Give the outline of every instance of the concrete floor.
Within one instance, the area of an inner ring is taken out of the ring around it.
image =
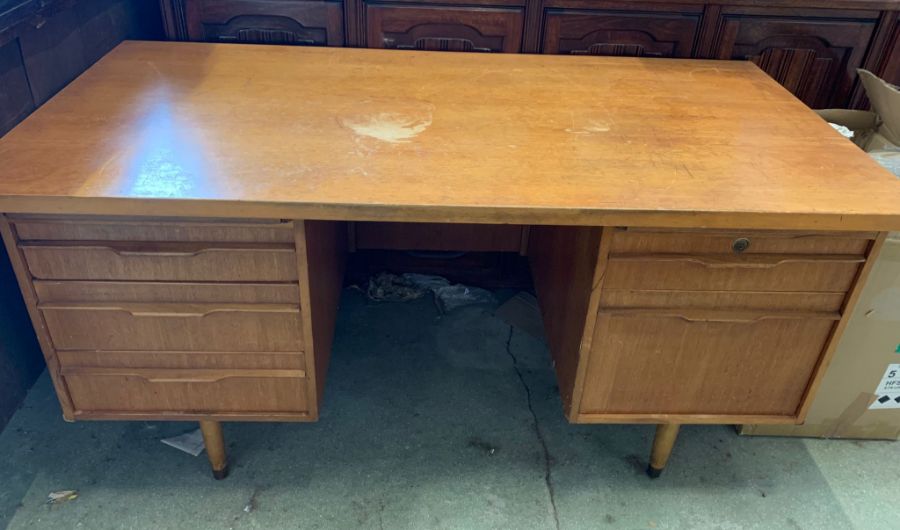
[[[0,528],[375,528],[398,529],[453,528],[623,528],[646,529],[689,528],[851,528],[870,529],[897,528],[899,519],[900,445],[893,443],[738,437],[728,426],[685,427],[664,477],[652,482],[643,473],[654,427],[619,425],[573,426],[564,420],[546,347],[538,340],[492,317],[491,308],[467,307],[440,318],[429,298],[403,304],[375,304],[353,290],[345,293],[321,421],[315,424],[227,424],[224,431],[230,448],[232,475],[223,482],[212,481],[205,456],[193,457],[161,444],[158,439],[190,430],[191,424],[146,422],[64,422],[45,373],[0,438]],[[49,491],[78,489],[79,498],[61,505],[44,504]]]

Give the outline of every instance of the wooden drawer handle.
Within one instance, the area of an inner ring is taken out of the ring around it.
[[[677,259],[672,261],[682,261],[695,263],[710,269],[773,269],[785,264],[794,263],[860,263],[866,261],[862,258],[852,257],[848,259],[839,259],[821,260],[806,258],[787,258],[768,261],[721,261],[713,259],[705,259],[693,257]]]
[[[217,376],[212,375],[203,377],[201,376],[175,377],[149,377],[138,374],[134,375],[151,383],[213,383],[232,377],[227,375]]]
[[[150,376],[142,374],[134,374],[134,376],[139,377],[151,383],[160,384],[185,383],[215,383],[224,380],[234,378],[273,378],[286,377],[301,378],[305,377],[305,371],[301,370],[284,371],[266,370],[252,370],[245,373],[199,374],[180,373],[169,376],[162,375],[156,376]]]
[[[119,309],[135,317],[162,317],[185,318],[202,318],[216,314],[223,313],[296,313],[300,310],[295,306],[291,307],[267,309],[265,308],[220,308],[201,311],[149,310],[139,310]]]
[[[236,312],[234,311],[212,309],[214,310],[192,312],[190,311],[156,311],[148,310],[144,311],[138,310],[134,310],[120,309],[120,311],[125,312],[134,317],[169,317],[192,318],[202,318],[216,313],[229,312]]]
[[[109,247],[103,247],[122,257],[193,257],[214,249],[204,249],[193,251],[140,251],[122,250]]]
[[[840,319],[840,313],[834,312],[786,312],[782,313],[768,312],[696,310],[626,308],[628,309],[617,309],[601,310],[600,314],[615,316],[623,316],[651,318],[677,318],[692,323],[741,323],[752,324],[767,320],[803,319],[830,320],[836,321]]]
[[[110,311],[123,312],[135,317],[152,317],[201,318],[220,313],[300,313],[299,305],[287,304],[242,304],[214,306],[175,304],[168,306],[164,304],[133,304],[111,305],[89,304],[58,304],[48,303],[37,306],[43,310],[92,311]]]
[[[64,376],[102,376],[135,377],[142,379],[150,383],[162,384],[183,383],[213,383],[232,378],[306,378],[305,370],[266,369],[228,370],[190,369],[131,369],[83,367],[68,367],[59,372]]]
[[[738,258],[732,255],[702,257],[693,255],[665,254],[651,254],[649,255],[625,255],[613,256],[609,259],[613,261],[675,262],[682,262],[693,263],[711,269],[772,269],[788,263],[865,263],[865,258],[860,256],[846,255],[749,255]]]
[[[699,316],[677,315],[672,315],[685,321],[693,323],[744,323],[751,324],[766,320],[780,318],[775,315],[768,315],[748,316],[744,317],[738,316]]]
[[[155,257],[196,257],[208,253],[231,252],[293,252],[293,249],[268,247],[262,248],[227,248],[211,247],[192,250],[161,250],[157,251],[149,250],[125,250],[112,247],[99,247],[108,250],[119,256],[126,258]]]
[[[102,241],[31,241],[20,243],[19,247],[24,250],[33,249],[49,249],[69,251],[82,250],[107,251],[123,257],[193,257],[204,253],[217,252],[294,252],[293,245],[285,243],[235,243],[157,242],[151,246],[151,242],[122,242],[118,244]]]

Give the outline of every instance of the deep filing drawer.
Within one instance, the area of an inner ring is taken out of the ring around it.
[[[15,216],[11,218],[19,240],[72,241],[168,241],[197,242],[294,243],[293,223],[288,221],[258,220],[227,221],[211,219],[190,221],[150,219],[143,220],[98,218],[93,217]]]
[[[594,332],[580,411],[584,414],[700,414],[793,416],[796,412],[817,362],[836,322],[838,314],[787,314],[756,312],[704,312],[680,310],[613,310],[600,313]]]
[[[39,305],[55,348],[59,350],[145,350],[235,352],[295,352],[304,351],[299,307],[295,305],[277,304],[109,304],[45,303]]]
[[[308,412],[307,382],[302,371],[253,370],[236,371],[213,370],[107,369],[101,368],[74,368],[61,370],[76,410],[82,413],[173,414],[201,414],[304,413]]]
[[[863,256],[762,254],[739,256],[721,255],[638,254],[610,256],[604,283],[604,289],[714,290],[719,291],[790,291],[845,292],[850,288],[861,264],[866,260]]]
[[[161,281],[285,282],[298,280],[296,255],[292,244],[217,243],[169,242],[165,243],[127,242],[88,242],[78,245],[55,242],[24,242],[20,244],[32,277],[38,279],[77,280],[128,280]]]

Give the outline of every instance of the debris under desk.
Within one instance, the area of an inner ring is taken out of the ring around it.
[[[369,278],[366,294],[370,300],[382,302],[402,302],[420,298],[431,292],[434,296],[435,303],[442,314],[463,306],[479,304],[497,305],[497,301],[493,294],[485,289],[458,284],[453,284],[448,280],[440,276],[411,273],[405,273],[400,275],[383,272]]]
[[[175,436],[160,440],[161,442],[196,457],[200,455],[204,450],[205,446],[201,430],[197,429]]]

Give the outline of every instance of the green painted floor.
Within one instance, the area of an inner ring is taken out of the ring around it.
[[[218,483],[210,478],[205,456],[193,457],[161,444],[158,439],[190,430],[192,424],[144,422],[63,422],[46,373],[0,437],[0,528],[192,528],[368,528],[401,529],[460,528],[625,528],[644,529],[693,528],[886,529],[900,526],[900,445],[893,443],[738,437],[728,426],[685,427],[664,477],[652,482],[643,473],[654,427],[621,425],[573,426],[565,422],[545,344],[495,318],[490,307],[466,307],[440,318],[430,298],[402,304],[375,304],[353,290],[345,292],[321,420],[315,424],[227,424],[225,428],[232,464],[231,477]],[[60,505],[44,504],[49,491],[78,489],[79,498]]]

